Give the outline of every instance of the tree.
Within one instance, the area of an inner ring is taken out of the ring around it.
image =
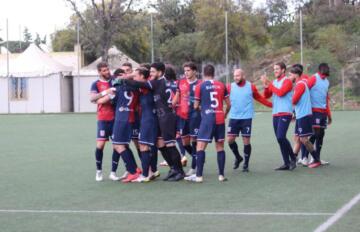
[[[108,58],[108,51],[111,46],[114,39],[115,34],[122,30],[118,27],[132,4],[133,0],[101,0],[99,4],[95,0],[91,0],[90,3],[86,3],[86,7],[85,11],[81,11],[79,6],[76,0],[65,0],[71,7],[80,23],[81,28],[80,32],[82,36],[82,40],[84,47],[94,51],[100,55],[105,62]]]
[[[72,51],[74,50],[74,46],[76,43],[76,32],[72,29],[62,29],[64,30],[59,30],[55,32],[51,35],[52,47],[53,51],[57,52],[64,51]]]
[[[24,41],[27,42],[32,42],[32,36],[27,27],[25,27],[23,33]]]
[[[266,0],[266,4],[268,11],[269,23],[272,25],[280,24],[288,20],[288,6],[286,1],[284,0]]]

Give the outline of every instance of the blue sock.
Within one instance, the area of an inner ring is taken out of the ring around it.
[[[229,143],[229,146],[232,151],[234,155],[237,160],[242,160],[242,158],[239,152],[237,143],[235,142],[231,143]]]
[[[120,158],[120,154],[114,149],[113,151],[112,158],[112,167],[111,171],[113,172],[117,172],[116,171],[118,167],[118,163]]]
[[[151,158],[151,152],[149,151],[143,151],[145,152],[141,152],[141,160],[143,176],[148,177],[149,173],[149,170]]]
[[[158,154],[158,150],[156,146],[152,146],[151,149],[151,159],[150,163],[151,169],[152,172],[156,172],[157,170]]]
[[[128,147],[127,146],[127,150],[128,150],[130,154],[129,153],[129,158],[133,161],[131,161],[134,165],[135,163],[135,169],[138,167],[133,153],[131,149]],[[141,154],[139,154],[139,158],[141,159]]]
[[[125,164],[126,168],[126,170],[131,174],[135,174],[136,170],[136,163],[134,163],[134,161],[132,153],[130,149],[127,149],[120,154]]]
[[[98,148],[96,148],[95,154],[96,162],[96,166],[97,170],[102,170],[102,166],[103,154],[103,150]]]
[[[217,158],[219,173],[219,175],[223,175],[224,177],[225,161],[225,151],[219,151],[221,152],[217,152]]]
[[[199,176],[203,176],[203,170],[205,159],[205,151],[198,151],[196,157],[196,165],[197,169],[196,172],[196,176],[201,177]]]
[[[244,163],[244,167],[248,167],[251,154],[251,148],[252,150],[251,144],[247,144],[249,145],[244,145],[244,151],[243,149],[244,155],[244,159],[245,159]]]
[[[280,147],[281,153],[283,158],[284,164],[288,166],[290,165],[289,154],[287,152],[287,147],[286,143],[287,139],[285,138],[279,138],[277,139]]]
[[[196,169],[196,150],[197,142],[192,142],[192,158],[191,167],[192,169]]]
[[[189,155],[192,155],[192,149],[191,145],[187,145],[183,146],[186,151],[187,151]]]
[[[176,138],[177,143],[180,151],[181,156],[185,156],[185,149],[182,142],[182,138],[180,137],[178,138]]]

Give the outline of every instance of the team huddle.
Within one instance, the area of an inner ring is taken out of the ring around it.
[[[211,65],[206,65],[202,71],[202,79],[198,78],[197,66],[191,62],[183,64],[184,76],[178,80],[173,66],[159,62],[141,65],[133,72],[131,63],[125,63],[111,75],[108,65],[102,61],[97,67],[100,78],[91,85],[90,101],[97,104],[97,141],[95,154],[96,162],[96,181],[103,181],[102,163],[105,144],[110,138],[113,145],[112,164],[109,180],[127,182],[148,182],[159,177],[158,164],[158,151],[162,154],[164,160],[161,165],[170,167],[164,181],[178,181],[183,180],[202,183],[207,146],[214,138],[217,155],[218,173],[218,181],[227,181],[224,173],[225,167],[225,153],[224,146],[226,129],[225,120],[228,116],[227,137],[228,144],[235,157],[233,169],[238,169],[243,161],[242,171],[248,172],[252,147],[250,142],[254,109],[254,100],[272,109],[274,130],[283,159],[283,164],[274,170],[294,170],[298,163],[313,169],[327,163],[319,158],[327,124],[332,122],[328,95],[330,67],[325,63],[320,64],[318,72],[312,77],[303,76],[303,66],[297,63],[291,67],[288,77],[286,74],[286,66],[283,62],[274,65],[275,80],[271,81],[264,75],[260,78],[265,90],[263,94],[258,91],[255,85],[246,79],[244,70],[234,69],[234,82],[227,86],[214,78],[216,69]],[[286,136],[291,120],[296,120],[293,148]],[[120,178],[116,173],[120,157],[124,161],[126,172]],[[132,140],[141,161],[141,169],[137,164],[130,146]],[[241,156],[235,139],[241,134],[243,142],[243,156]],[[190,168],[185,174],[183,167],[187,165],[186,152],[191,158]],[[310,152],[311,159],[307,158]],[[268,100],[271,96],[272,102]],[[300,150],[302,154],[298,157]]]

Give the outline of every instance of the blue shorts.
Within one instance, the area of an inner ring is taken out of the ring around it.
[[[158,116],[158,121],[159,129],[158,138],[159,138],[163,139],[165,144],[174,143],[176,142],[176,115],[173,113],[166,113],[161,117]]]
[[[303,117],[299,119],[296,119],[295,130],[295,135],[299,136],[300,137],[305,137],[313,135],[312,124],[312,116],[310,115]]]
[[[134,123],[133,122],[132,131],[132,139],[138,139],[140,130],[140,121],[136,119]]]
[[[198,141],[206,142],[211,143],[214,137],[216,142],[220,142],[224,141],[225,137],[225,124],[221,124],[217,125],[216,124],[213,120],[209,121],[205,120],[202,120],[200,126],[198,135],[197,140]]]
[[[139,143],[142,144],[146,145],[153,146],[156,144],[158,133],[158,123],[156,117],[154,121],[154,119],[146,119],[141,121],[141,123],[139,135]]]
[[[252,121],[252,119],[230,119],[228,127],[228,130],[227,135],[230,136],[238,137],[241,131],[242,138],[243,137],[251,137]]]
[[[179,118],[178,121],[178,129],[179,133],[182,137],[186,137],[190,136],[196,138],[198,135],[201,119],[200,117],[196,117],[196,118],[185,119]]]
[[[122,145],[126,145],[130,143],[132,136],[132,132],[133,132],[132,128],[133,124],[125,121],[115,121],[114,124],[112,138],[112,143],[115,144]]]
[[[108,121],[98,120],[97,123],[97,141],[108,141],[112,134],[113,130],[114,121]]]
[[[312,127],[317,128],[322,128],[326,129],[327,127],[327,115],[326,113],[314,112],[313,111],[312,120]]]

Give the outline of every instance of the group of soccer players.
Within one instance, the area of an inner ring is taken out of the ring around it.
[[[225,164],[225,118],[229,116],[229,124],[227,128],[227,138],[229,146],[235,157],[233,169],[238,169],[243,160],[243,171],[248,173],[251,150],[250,138],[254,113],[254,99],[265,106],[273,108],[273,124],[276,137],[279,144],[284,164],[274,170],[292,170],[296,167],[297,155],[301,148],[302,156],[297,162],[314,169],[321,165],[320,152],[327,122],[331,123],[328,93],[329,66],[323,63],[319,67],[319,72],[310,78],[303,75],[303,67],[298,64],[292,66],[287,77],[285,63],[274,64],[275,80],[271,82],[265,75],[260,78],[264,86],[264,93],[260,94],[255,85],[248,81],[244,71],[240,69],[234,69],[234,82],[227,86],[216,79],[214,66],[206,65],[203,69],[201,80],[195,63],[188,62],[183,65],[184,76],[178,80],[173,66],[159,62],[143,65],[133,71],[131,63],[125,63],[111,75],[109,68],[104,61],[97,65],[100,78],[91,85],[90,101],[97,104],[97,139],[95,155],[96,161],[96,181],[103,181],[102,165],[103,153],[106,142],[110,137],[113,145],[112,169],[108,179],[125,182],[148,182],[160,176],[157,166],[159,150],[164,159],[163,164],[170,166],[164,181],[179,181],[183,179],[193,182],[203,182],[203,171],[206,155],[205,151],[207,146],[214,138],[217,155],[218,171],[218,181],[227,181],[224,174]],[[294,116],[296,120],[296,127],[293,149],[286,136],[288,128]],[[124,160],[126,171],[122,177],[118,177],[116,173],[120,157]],[[138,167],[134,155],[129,146],[132,140],[136,148],[141,162],[141,168]],[[240,154],[236,140],[240,133],[244,142],[243,158]],[[191,156],[191,166],[186,175],[183,169],[187,161],[185,151]],[[311,163],[307,159],[309,152],[312,157]],[[175,147],[177,142],[181,152]],[[272,103],[268,100],[272,96]]]

